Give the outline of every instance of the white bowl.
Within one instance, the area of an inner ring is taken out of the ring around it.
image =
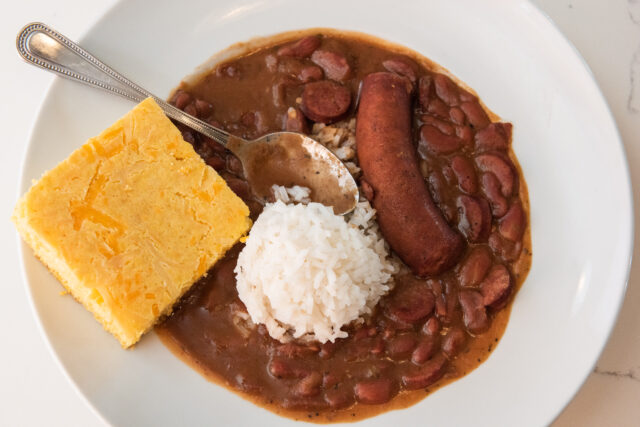
[[[298,28],[327,27],[362,31],[408,46],[441,64],[478,92],[490,109],[514,124],[514,148],[526,177],[530,195],[534,266],[516,299],[506,333],[492,356],[475,371],[407,409],[392,411],[362,422],[368,425],[496,426],[501,425],[538,426],[549,424],[571,398],[591,370],[608,337],[624,294],[632,245],[632,203],[629,176],[622,145],[608,107],[584,62],[548,19],[527,1],[483,0],[435,1],[329,0],[322,1],[264,0],[156,2],[152,0],[134,0],[118,3],[80,40],[83,46],[128,77],[163,97],[185,76],[214,53],[238,41]],[[152,333],[132,351],[124,351],[81,306],[68,297],[59,297],[61,287],[23,244],[24,273],[46,340],[69,378],[103,418],[114,425],[298,425],[258,407],[209,382],[171,354]],[[22,188],[66,157],[89,137],[97,134],[133,106],[129,102],[67,80],[55,80],[38,115],[24,163]]]

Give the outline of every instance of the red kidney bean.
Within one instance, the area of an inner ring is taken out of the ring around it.
[[[473,249],[468,256],[460,265],[457,277],[462,287],[472,287],[478,284],[486,275],[492,263],[491,256],[485,246],[478,246]]]
[[[387,353],[390,358],[394,360],[404,360],[408,359],[416,345],[416,338],[411,334],[402,334],[397,336],[388,343],[387,348]]]
[[[460,87],[458,87],[459,94],[461,102],[470,102],[477,101],[477,96]]]
[[[382,336],[384,340],[389,340],[395,336],[396,334],[396,330],[394,326],[395,325],[387,325],[383,331]]]
[[[214,149],[213,151],[210,146],[200,141],[199,143],[195,144],[194,148],[197,153],[204,159],[208,158],[214,155],[215,155]]]
[[[466,115],[469,122],[475,129],[482,129],[486,127],[491,123],[489,118],[478,102],[465,102],[460,105],[460,107]]]
[[[500,183],[502,194],[506,197],[510,197],[514,192],[517,186],[515,169],[510,160],[495,153],[488,153],[476,156],[476,164],[479,169],[484,172],[490,172],[494,174]]]
[[[374,339],[372,344],[371,346],[370,353],[374,355],[378,355],[382,354],[385,350],[385,344],[383,339],[379,337]]]
[[[497,230],[489,235],[488,244],[497,256],[501,257],[505,261],[512,262],[518,259],[522,250],[522,242],[518,241],[514,242],[504,238]]]
[[[191,103],[192,99],[191,95],[186,92],[180,90],[175,93],[173,100],[173,102],[176,108],[183,110],[187,105]]]
[[[446,355],[450,358],[454,357],[458,354],[465,348],[467,341],[467,334],[461,329],[457,327],[452,327],[443,338],[442,349]]]
[[[318,395],[320,393],[320,389],[322,382],[322,375],[317,372],[312,372],[300,380],[294,389],[294,393],[299,396],[306,397],[310,397]]]
[[[315,65],[307,65],[300,60],[295,58],[280,58],[277,69],[279,73],[288,77],[296,79],[303,83],[306,83],[323,79],[323,72],[321,68]]]
[[[286,343],[277,346],[274,351],[276,355],[291,359],[296,358],[302,358],[307,357],[318,352],[319,349],[313,348],[306,345],[301,345],[294,343]]]
[[[439,98],[443,101],[449,106],[456,106],[460,104],[459,90],[456,84],[448,77],[442,74],[436,74],[434,78],[435,91]]]
[[[485,195],[490,205],[491,211],[494,217],[499,218],[503,216],[507,212],[508,206],[508,200],[502,195],[500,182],[493,173],[486,173],[481,175],[481,188]]]
[[[447,119],[449,115],[448,114],[449,109],[443,101],[435,97],[431,99],[427,108],[427,112],[434,114],[442,118]]]
[[[411,356],[411,361],[414,363],[419,365],[423,364],[432,357],[437,352],[438,348],[436,340],[431,338],[427,338],[420,341],[413,352]]]
[[[512,241],[518,241],[522,238],[526,225],[526,216],[520,201],[515,201],[511,206],[508,211],[500,220],[498,225],[498,229],[501,235]]]
[[[458,155],[451,159],[451,168],[455,174],[458,182],[459,188],[464,192],[468,194],[472,194],[476,192],[478,188],[478,183],[473,164],[470,160],[463,156]]]
[[[290,107],[287,111],[285,115],[285,120],[284,127],[286,131],[294,132],[298,132],[306,134],[310,133],[309,132],[309,126],[306,118],[300,109],[295,107]]]
[[[418,85],[418,96],[420,105],[423,111],[427,111],[429,107],[430,101],[432,97],[433,77],[429,75],[424,76],[420,77]]]
[[[306,83],[314,81],[323,80],[324,74],[321,68],[316,66],[307,66],[302,68],[299,73],[297,77],[301,82]]]
[[[309,370],[304,368],[289,360],[286,361],[278,358],[273,358],[269,363],[267,368],[270,374],[274,377],[279,379],[300,378],[307,376],[310,372]]]
[[[483,297],[483,302],[485,306],[488,306],[494,309],[500,309],[505,305],[511,292],[512,286],[512,281],[510,273],[504,265],[494,265],[480,285],[480,289]]]
[[[195,117],[198,117],[198,112],[194,104],[195,103],[191,103],[187,105],[183,110],[185,113]]]
[[[420,118],[423,123],[436,127],[440,132],[449,135],[455,135],[455,128],[451,124],[446,121],[439,119],[434,116],[429,115],[424,113]]]
[[[387,307],[388,316],[395,320],[406,323],[413,323],[427,316],[433,311],[435,300],[433,293],[424,282],[417,280],[413,280],[402,283],[402,287],[397,285]]]
[[[374,337],[377,333],[377,331],[375,327],[362,326],[352,335],[355,342],[356,341],[357,341],[364,338]]]
[[[447,313],[447,307],[446,296],[444,295],[440,295],[435,299],[434,310],[435,308],[435,313],[438,317],[442,319],[446,317]]]
[[[307,57],[313,53],[320,45],[321,41],[319,36],[313,35],[311,36],[307,36],[297,41],[283,46],[278,49],[277,54],[279,56],[287,56],[299,58],[303,58]]]
[[[466,117],[464,113],[460,108],[456,107],[452,107],[449,111],[449,116],[452,122],[459,125],[464,125]]]
[[[341,54],[335,52],[323,50],[315,50],[311,56],[311,61],[322,68],[327,78],[332,80],[343,81],[349,78],[351,73],[351,68],[346,58]]]
[[[223,170],[226,166],[226,161],[222,158],[217,155],[213,155],[206,158],[206,163],[217,171]]]
[[[349,407],[354,403],[355,399],[353,390],[349,388],[343,387],[338,388],[325,391],[325,400],[329,405],[333,409],[340,409],[344,408]]]
[[[367,200],[372,201],[375,195],[373,187],[363,178],[360,181],[361,190],[363,195]]]
[[[228,171],[242,178],[244,174],[244,169],[242,163],[234,154],[230,154],[226,156],[226,167]]]
[[[459,138],[445,134],[432,125],[421,125],[420,132],[420,138],[418,150],[423,157],[426,157],[427,153],[432,153],[438,155],[451,153],[461,148],[462,142]]]
[[[247,199],[251,198],[251,190],[247,182],[241,179],[237,178],[229,177],[225,177],[225,180],[230,189],[239,197],[243,199]]]
[[[225,158],[228,153],[225,147],[217,142],[208,137],[201,135],[201,139],[203,143],[208,145],[212,150],[214,152],[220,156]],[[222,128],[219,126],[215,126],[220,128]]]
[[[483,295],[476,291],[464,290],[459,293],[458,297],[463,314],[463,319],[466,329],[473,334],[479,334],[487,330],[489,326],[489,321],[483,301]]]
[[[381,404],[389,401],[395,394],[397,390],[397,386],[391,378],[382,378],[380,379],[360,381],[356,384],[354,389],[356,398],[360,403],[367,404]]]
[[[213,112],[213,105],[203,100],[197,99],[195,102],[195,107],[199,118],[200,117],[206,117],[210,116]]]
[[[458,228],[467,238],[471,242],[481,242],[486,241],[491,230],[491,215],[489,206],[486,200],[479,198],[475,198],[461,194],[456,200],[456,204],[460,214],[459,219]]]
[[[224,126],[218,121],[212,118],[209,118],[205,120],[205,121],[213,126],[218,128],[220,129],[224,129]],[[218,145],[221,145],[217,143],[215,143]]]
[[[456,128],[456,135],[462,142],[464,147],[470,151],[473,147],[473,132],[469,125],[457,125]]]
[[[430,317],[425,323],[423,326],[422,331],[425,334],[431,336],[436,336],[439,334],[440,330],[441,327],[440,322],[436,317]]]
[[[441,354],[438,354],[421,366],[403,375],[401,380],[405,389],[410,390],[425,388],[433,384],[443,376],[445,372],[447,361],[445,357]]]
[[[416,71],[415,70],[416,66],[409,59],[403,58],[392,58],[394,59],[389,59],[382,62],[382,65],[387,71],[395,73],[408,78],[412,83],[415,83],[417,79]]]
[[[185,129],[181,131],[182,135],[182,139],[183,139],[192,145],[195,144],[196,140],[196,137],[193,131],[192,133],[190,130]]]
[[[302,96],[302,112],[310,119],[317,122],[329,123],[338,119],[346,113],[349,108],[351,101],[351,94],[349,89],[335,82],[326,80],[305,84]]]
[[[507,151],[512,129],[512,125],[509,123],[491,123],[485,128],[477,132],[475,136],[475,149],[480,152],[497,150],[498,151]]]

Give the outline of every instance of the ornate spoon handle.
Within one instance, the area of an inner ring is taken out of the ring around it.
[[[19,33],[16,40],[16,46],[21,56],[30,63],[46,70],[70,79],[111,92],[136,102],[139,102],[148,97],[152,97],[164,111],[166,115],[226,146],[230,135],[226,132],[216,128],[203,121],[196,118],[169,104],[123,76],[99,60],[75,43],[56,31],[41,23],[31,23],[24,27]]]

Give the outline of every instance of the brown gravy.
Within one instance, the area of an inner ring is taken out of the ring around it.
[[[381,300],[375,313],[362,324],[348,326],[349,337],[332,344],[304,343],[282,344],[270,338],[262,326],[253,327],[246,319],[246,310],[237,295],[233,270],[242,245],[237,246],[188,292],[171,315],[156,329],[163,341],[173,352],[211,380],[274,412],[290,418],[321,423],[358,420],[391,410],[413,405],[438,388],[469,373],[489,357],[505,330],[514,296],[524,281],[531,264],[531,245],[528,221],[529,203],[524,179],[510,145],[504,152],[517,174],[517,190],[508,199],[508,204],[521,203],[528,223],[519,241],[509,242],[495,236],[500,220],[493,217],[492,234],[488,241],[470,244],[466,253],[456,267],[436,277],[421,279],[407,273],[396,276],[396,288]],[[281,58],[275,53],[286,40],[278,39],[278,44],[269,43],[223,63],[189,84],[183,83],[171,99],[175,105],[236,135],[249,139],[287,128],[286,115],[289,108],[297,108],[304,83],[296,79],[302,69],[315,65],[307,58]],[[346,118],[354,117],[359,83],[366,74],[384,70],[383,61],[400,58],[413,65],[417,76],[433,76],[444,70],[416,53],[360,35],[316,29],[296,34],[294,40],[309,34],[323,34],[318,49],[340,53],[351,66],[350,76],[341,82],[354,95]],[[449,106],[431,89],[431,100],[427,109],[416,100],[414,118],[415,140],[424,165],[425,177],[434,198],[453,228],[462,219],[454,201],[462,192],[447,169],[454,153],[438,154],[427,152],[420,138],[420,128],[428,121],[446,131],[447,126],[476,134],[481,128],[471,124],[468,117],[460,123],[443,116],[457,106]],[[486,309],[489,324],[484,332],[475,334],[468,332],[458,298],[460,291],[466,289],[460,283],[461,271],[473,251],[487,251],[492,265],[507,265],[513,284],[507,301]],[[217,169],[237,194],[247,202],[255,219],[262,209],[242,176],[236,158],[201,136],[181,127],[185,137],[211,166]],[[404,322],[393,317],[393,308],[404,303],[403,289],[417,289],[436,294],[436,307],[430,315],[415,322]],[[408,391],[403,381],[438,358],[442,361],[441,372],[428,386]],[[364,404],[357,388],[372,385],[389,396],[383,404]],[[417,347],[432,346],[430,360],[415,362]],[[472,147],[458,153],[472,160],[479,150]],[[497,122],[499,118],[488,112],[491,122]],[[484,190],[478,189],[476,196],[486,197]],[[477,167],[478,180],[486,174]],[[278,63],[269,69],[272,56]],[[468,93],[461,85],[454,89]]]

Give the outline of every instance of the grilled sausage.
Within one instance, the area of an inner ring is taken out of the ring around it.
[[[356,138],[358,158],[364,178],[373,189],[373,206],[377,210],[378,220],[382,233],[393,249],[415,274],[422,276],[440,273],[454,265],[464,250],[465,242],[459,233],[450,228],[442,214],[432,200],[425,182],[420,173],[416,152],[411,140],[411,86],[409,80],[393,73],[381,72],[368,75],[363,81],[356,125]]]
[[[327,124],[339,119],[347,112],[351,103],[351,94],[348,88],[340,84],[330,80],[324,80],[305,84],[302,96],[302,111],[308,118],[316,122],[321,122]]]

